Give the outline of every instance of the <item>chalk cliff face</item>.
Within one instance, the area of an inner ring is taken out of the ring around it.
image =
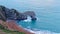
[[[27,19],[27,16],[29,16],[33,19],[31,20],[36,20],[36,17],[34,16],[36,16],[34,12],[33,11],[29,11],[22,13],[21,13],[14,9],[10,9],[3,6],[0,6],[0,19],[7,20],[23,20]]]

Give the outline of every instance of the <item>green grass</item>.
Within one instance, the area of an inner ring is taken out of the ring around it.
[[[7,34],[24,34],[26,33],[16,31],[12,31],[5,29],[4,28],[1,24],[0,26],[0,30],[1,30]]]

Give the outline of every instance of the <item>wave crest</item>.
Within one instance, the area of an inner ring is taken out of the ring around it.
[[[27,30],[33,33],[38,34],[60,34],[60,33],[53,32],[45,30],[35,31],[37,30],[26,29],[25,27],[25,30]]]

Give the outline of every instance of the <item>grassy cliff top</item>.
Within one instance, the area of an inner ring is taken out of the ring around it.
[[[6,34],[25,34],[23,32],[13,31],[8,30],[3,28],[4,27],[0,25],[0,33],[3,34],[1,33]]]

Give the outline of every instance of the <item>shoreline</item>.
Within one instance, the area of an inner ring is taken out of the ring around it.
[[[52,32],[51,31],[43,30],[36,31],[29,29],[21,27],[23,26],[18,26],[15,22],[14,20],[10,20],[12,21],[5,22],[9,28],[9,29],[13,31],[16,30],[20,32],[22,32],[26,34],[48,34],[46,33],[51,34],[60,34],[60,33]],[[4,21],[0,20],[0,24]],[[12,25],[11,26],[11,24],[12,24]]]
[[[16,24],[14,20],[10,20],[12,21],[5,22],[6,25],[3,24],[3,25],[8,27],[8,29],[13,30],[18,30],[16,31],[22,32],[26,34],[35,34],[33,33],[28,31],[21,27]],[[2,24],[2,22],[4,21],[0,20],[0,24]]]

